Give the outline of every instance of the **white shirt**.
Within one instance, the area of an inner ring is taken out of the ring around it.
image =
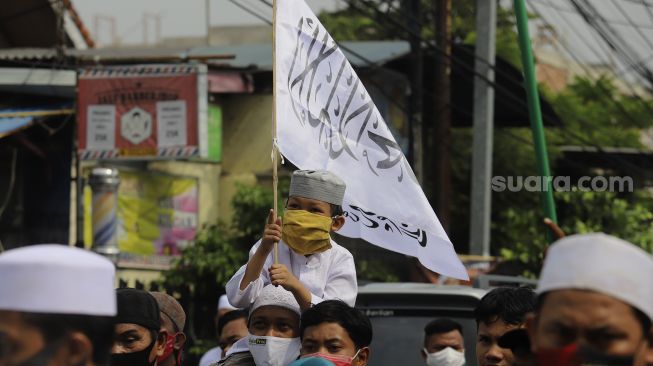
[[[220,347],[219,346],[210,349],[203,355],[199,362],[199,366],[208,366],[217,362],[220,361],[222,355],[222,351]]]
[[[311,303],[314,305],[324,300],[333,299],[339,299],[353,307],[357,296],[357,283],[355,266],[352,254],[346,249],[331,240],[332,248],[323,252],[314,254],[307,257],[293,252],[282,240],[278,246],[278,255],[279,263],[286,266],[310,292],[312,296]],[[247,264],[243,265],[232,277],[226,285],[226,292],[230,303],[237,307],[248,307],[258,296],[264,286],[271,283],[268,269],[273,263],[273,253],[271,252],[266,259],[263,269],[258,279],[248,284],[244,290],[240,290],[240,285],[245,273]],[[253,256],[260,244],[260,239],[252,248],[249,253],[249,259]]]

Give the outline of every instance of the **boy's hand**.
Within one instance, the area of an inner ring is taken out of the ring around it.
[[[269,268],[269,272],[271,283],[276,286],[282,286],[286,290],[292,292],[296,291],[302,286],[298,279],[289,271],[285,265],[279,264],[274,264]]]
[[[277,217],[275,222],[274,217],[274,211],[272,208],[269,213],[267,223],[264,229],[261,245],[263,247],[269,252],[273,247],[274,243],[278,243],[281,239],[282,234],[282,230],[281,225],[282,225],[281,218]]]

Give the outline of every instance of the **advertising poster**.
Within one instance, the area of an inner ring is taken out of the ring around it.
[[[181,249],[191,244],[197,232],[199,212],[198,201],[198,183],[196,178],[169,175],[160,173],[142,172],[120,170],[121,181],[118,194],[118,243],[122,259],[131,258],[137,262],[146,262],[159,263],[158,257],[167,257],[179,255]],[[85,189],[85,242],[90,248],[93,240],[91,217],[91,191],[88,185]]]

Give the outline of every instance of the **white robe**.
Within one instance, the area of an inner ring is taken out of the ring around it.
[[[278,252],[279,263],[286,266],[310,292],[312,296],[311,303],[314,305],[324,300],[339,299],[351,306],[354,306],[357,294],[357,286],[356,271],[353,256],[348,250],[331,240],[332,248],[323,252],[314,254],[307,257],[293,252],[282,240],[278,246]],[[244,290],[240,290],[240,285],[245,273],[247,264],[243,265],[232,277],[226,285],[226,292],[230,303],[234,306],[243,308],[248,306],[257,298],[264,286],[271,283],[268,270],[273,263],[273,253],[269,253],[259,278],[249,284]],[[260,239],[252,248],[249,253],[249,259],[253,256],[260,244]]]

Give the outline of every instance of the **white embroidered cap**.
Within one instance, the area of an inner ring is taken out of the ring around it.
[[[229,303],[228,298],[226,294],[224,294],[219,297],[218,305],[217,309],[219,310],[217,311],[224,309],[232,310],[236,310],[237,308],[233,306]]]
[[[550,247],[541,273],[536,292],[540,294],[551,291],[566,289],[580,289],[596,291],[613,297],[631,305],[653,319],[653,285],[651,281],[653,277],[653,256],[645,251],[626,241],[603,233],[594,233],[569,236],[559,240]]]
[[[108,316],[116,316],[116,298],[114,287],[115,267],[111,261],[93,252],[65,245],[53,244],[41,244],[13,249],[0,254],[0,309],[24,312]]]
[[[343,180],[333,173],[326,170],[297,170],[292,173],[289,191],[289,196],[294,196],[318,200],[332,204],[341,206],[343,201],[346,185]]]
[[[261,292],[252,304],[249,312],[250,316],[259,308],[263,306],[271,306],[269,305],[277,306],[291,310],[301,316],[300,307],[292,293],[286,290],[281,286],[276,286],[269,284],[263,288]]]

